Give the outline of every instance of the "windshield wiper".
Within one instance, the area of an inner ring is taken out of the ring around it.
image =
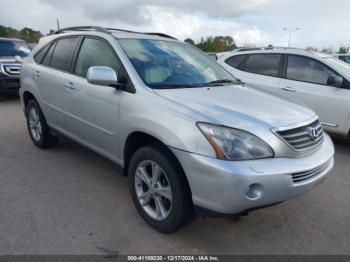
[[[148,85],[153,89],[173,89],[188,88],[192,88],[201,87],[201,85],[197,84],[170,84],[168,85]]]
[[[214,86],[218,84],[226,84],[224,83],[233,84],[242,84],[243,82],[237,79],[236,81],[231,79],[221,79],[217,80],[211,81],[202,85],[209,86]]]

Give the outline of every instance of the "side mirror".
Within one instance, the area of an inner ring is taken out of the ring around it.
[[[344,80],[341,76],[337,76],[333,75],[335,76],[329,76],[327,80],[327,85],[335,87],[342,87],[343,85]]]
[[[96,85],[107,86],[118,88],[122,85],[118,83],[117,75],[115,71],[112,68],[103,66],[93,66],[88,69],[87,75],[87,79],[88,83]]]

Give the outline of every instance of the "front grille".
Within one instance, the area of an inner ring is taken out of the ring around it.
[[[20,66],[18,65],[4,65],[3,67],[6,74],[10,76],[16,76],[20,75]]]
[[[294,183],[299,183],[312,178],[320,174],[321,173],[329,166],[330,162],[329,160],[328,162],[327,162],[320,166],[311,170],[306,171],[292,174],[292,179]]]
[[[324,136],[322,128],[318,119],[312,123],[308,125],[296,128],[281,131],[277,131],[277,134],[289,145],[295,150],[300,151],[305,150],[319,146],[324,140]]]

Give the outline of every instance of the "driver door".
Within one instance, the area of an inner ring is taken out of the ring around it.
[[[82,42],[73,71],[74,75],[65,83],[66,87],[64,103],[66,114],[65,119],[68,131],[75,139],[110,158],[114,159],[117,153],[118,112],[122,92],[112,87],[95,85],[88,83],[86,77],[88,69],[93,66],[106,66],[112,68],[117,72],[121,69],[121,64],[114,51],[107,41],[103,39],[90,37],[85,37]]]

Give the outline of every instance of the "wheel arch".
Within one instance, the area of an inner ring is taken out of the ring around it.
[[[33,99],[33,101],[34,99],[37,103],[38,101],[32,93],[28,91],[24,91],[23,96],[23,103],[24,109],[26,109],[28,102]]]
[[[140,131],[136,131],[130,134],[129,134],[124,144],[123,150],[124,168],[124,175],[127,176],[128,172],[128,168],[130,160],[134,152],[135,152],[140,148],[149,145],[156,145],[165,149],[171,158],[171,159],[180,169],[185,176],[187,176],[186,175],[183,168],[181,164],[175,155],[169,148],[165,143],[158,138],[145,132]]]

